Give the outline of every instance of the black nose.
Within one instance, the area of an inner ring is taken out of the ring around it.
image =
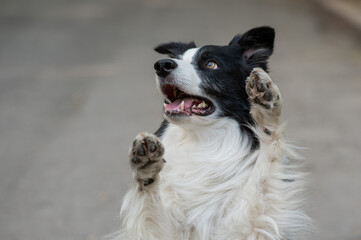
[[[174,61],[170,59],[164,59],[157,61],[154,65],[154,69],[156,70],[156,74],[161,77],[165,77],[170,74],[172,70],[173,70],[177,67],[177,63]]]

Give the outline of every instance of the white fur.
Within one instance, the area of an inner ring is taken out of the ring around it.
[[[188,62],[192,62],[193,60],[193,58],[199,49],[200,48],[190,48],[192,49],[188,49],[184,54],[183,53],[182,60]]]
[[[279,109],[266,109],[256,104],[252,104],[252,114],[258,124],[253,130],[260,141],[259,148],[252,151],[248,136],[243,135],[237,122],[228,118],[213,118],[195,119],[204,124],[194,124],[194,119],[184,121],[188,124],[170,123],[161,139],[165,149],[164,159],[167,161],[153,184],[140,190],[137,181],[124,198],[121,213],[123,223],[121,233],[114,239],[131,240],[228,240],[238,239],[243,240],[294,240],[307,239],[304,232],[310,229],[310,220],[300,209],[305,174],[299,172],[298,156],[284,140],[283,136],[284,126],[281,121],[281,98],[277,98]],[[263,131],[267,127],[273,134],[267,134]],[[274,92],[279,90],[274,84]]]
[[[175,125],[171,125],[161,140],[166,148],[164,158],[168,161],[160,174],[159,190],[156,185],[148,192],[138,192],[134,186],[124,199],[122,213],[128,226],[133,232],[128,231],[129,237],[124,233],[117,239],[162,239],[166,240],[173,239],[186,240],[190,239],[209,240],[213,239],[218,240],[242,239],[246,240],[277,239],[286,239],[292,235],[292,240],[303,239],[301,232],[309,228],[307,216],[298,210],[301,199],[297,196],[302,189],[304,175],[295,171],[294,167],[284,165],[281,160],[286,156],[290,158],[298,157],[290,150],[288,145],[280,138],[266,144],[261,144],[260,149],[250,153],[250,145],[242,135],[236,122],[224,118],[211,126],[191,130],[187,130]],[[268,136],[257,130],[265,140],[269,141]],[[281,179],[294,179],[294,182],[285,182]],[[282,127],[277,130],[282,132]]]
[[[173,81],[177,83],[177,86],[185,92],[192,95],[198,95],[202,94],[200,87],[199,87],[201,83],[201,80],[195,70],[193,65],[189,62],[181,60],[175,59],[171,59],[176,62],[178,66],[171,74],[172,74]]]
[[[249,172],[250,167],[256,159],[256,155],[247,156],[250,150],[250,146],[240,133],[238,124],[232,120],[228,119],[223,119],[209,127],[201,127],[197,129],[186,130],[176,125],[172,125],[162,139],[166,150],[164,158],[169,160],[169,164],[166,164],[161,174],[163,180],[160,185],[160,191],[164,204],[168,209],[172,209],[173,215],[177,220],[185,226],[184,233],[186,234],[179,239],[212,239],[211,235],[218,234],[217,226],[223,225],[225,219],[219,217],[224,215],[244,183]]]

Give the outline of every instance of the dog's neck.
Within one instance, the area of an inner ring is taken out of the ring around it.
[[[191,128],[170,123],[163,137],[163,142],[166,146],[166,149],[171,148],[187,151],[194,156],[195,153],[206,155],[217,161],[226,160],[223,158],[235,158],[233,157],[243,158],[245,153],[249,153],[251,146],[251,142],[248,135],[243,135],[237,122],[231,119],[223,118],[206,126],[198,125],[200,126],[195,125]]]

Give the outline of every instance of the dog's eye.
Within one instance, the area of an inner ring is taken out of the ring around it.
[[[206,66],[207,68],[212,69],[217,69],[218,67],[216,63],[211,61],[207,63]]]

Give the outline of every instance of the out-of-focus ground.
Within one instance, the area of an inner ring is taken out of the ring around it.
[[[227,44],[234,34],[262,25],[273,25],[277,31],[275,51],[270,64],[272,77],[281,89],[285,102],[285,117],[288,121],[288,137],[297,145],[309,147],[302,152],[310,163],[311,176],[309,210],[319,232],[313,240],[361,240],[361,56],[360,41],[320,20],[320,16],[307,2],[275,0],[178,1],[152,0],[147,1],[79,0],[66,1],[54,0],[1,0],[0,8],[0,240],[84,239],[92,240],[117,230],[119,223],[118,212],[123,196],[132,181],[127,158],[128,147],[135,135],[141,130],[156,131],[162,117],[162,102],[154,83],[153,63],[160,58],[152,49],[156,44],[173,40],[182,41],[194,40],[198,45],[211,44]]]

